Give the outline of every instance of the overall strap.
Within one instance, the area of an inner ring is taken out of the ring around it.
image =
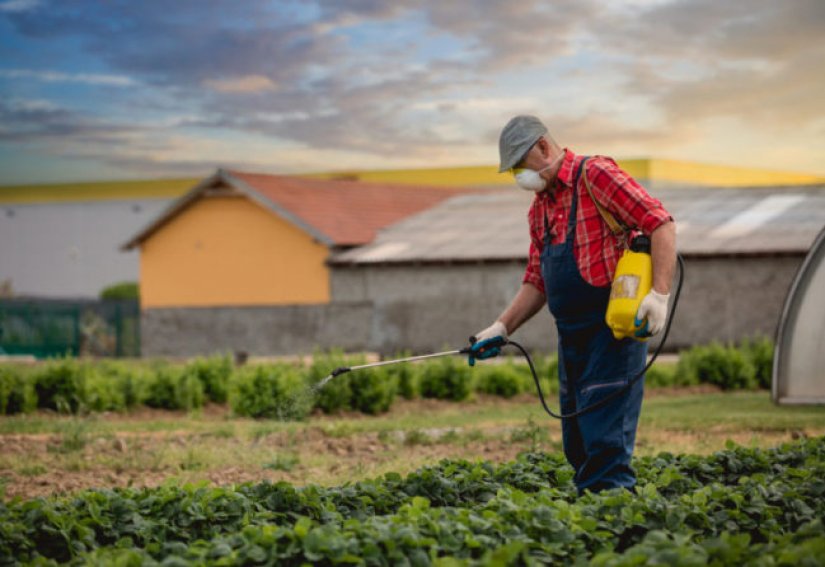
[[[584,176],[585,186],[591,199],[596,207],[600,215],[607,225],[610,230],[616,238],[623,242],[628,231],[627,227],[603,206],[599,202],[594,196],[592,190],[590,183],[588,179],[586,169],[584,169]],[[582,166],[587,159],[589,155],[582,160]]]
[[[575,172],[572,186],[573,192],[570,213],[568,219],[568,226],[565,235],[568,235],[575,228],[577,209],[577,189],[583,170],[585,163],[589,156],[584,156]],[[549,231],[550,225],[546,209],[545,210],[545,218],[544,243],[546,247],[550,241]]]
[[[578,202],[578,185],[583,172],[586,178],[585,163],[590,156],[584,156],[581,160],[579,166],[576,171],[572,187],[573,191],[571,205],[568,220],[567,234],[575,230]]]

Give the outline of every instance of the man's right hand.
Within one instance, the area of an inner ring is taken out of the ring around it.
[[[501,351],[501,347],[506,343],[508,337],[505,325],[500,321],[496,321],[492,325],[485,329],[474,335],[475,341],[469,349],[468,362],[469,366],[474,366],[476,359],[481,360],[492,358],[499,355]]]

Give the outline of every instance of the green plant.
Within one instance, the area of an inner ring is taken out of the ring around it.
[[[0,556],[10,564],[132,565],[321,564],[519,565],[560,564],[610,566],[633,565],[820,565],[825,551],[825,502],[821,480],[825,471],[825,438],[815,438],[763,450],[734,446],[708,456],[660,454],[635,460],[640,480],[635,492],[619,489],[578,496],[572,481],[573,472],[560,454],[525,452],[513,461],[500,464],[485,461],[445,460],[404,476],[394,473],[341,486],[294,486],[285,482],[246,483],[230,487],[211,487],[205,484],[134,489],[90,490],[75,495],[11,501],[0,505]],[[273,461],[273,468],[290,465],[287,456]]]
[[[387,411],[390,407],[395,397],[397,389],[396,376],[390,373],[383,367],[372,368],[355,372],[350,378],[351,402],[352,408],[361,412],[374,415]]]
[[[175,388],[175,397],[177,408],[189,411],[195,410],[203,407],[205,399],[204,388],[203,384],[197,376],[183,369],[178,378]]]
[[[300,460],[298,456],[294,454],[276,454],[274,459],[264,464],[262,468],[269,470],[285,471],[288,472],[294,469],[299,464]]]
[[[529,451],[534,452],[538,451],[542,443],[549,439],[548,431],[546,426],[542,427],[535,422],[532,416],[529,416],[525,426],[514,429],[511,434],[511,441],[518,443],[529,442]]]
[[[59,444],[53,447],[54,451],[60,453],[72,453],[80,451],[89,443],[89,425],[86,419],[74,417],[66,422],[61,431]]]
[[[519,371],[511,361],[501,364],[478,365],[473,371],[477,373],[476,380],[476,390],[480,392],[506,398],[510,398],[524,391],[525,385],[523,373]]]
[[[672,364],[655,363],[646,371],[644,380],[645,386],[652,387],[666,387],[678,385],[676,378],[676,366]]]
[[[757,387],[755,372],[753,365],[740,350],[730,346],[724,346],[717,342],[713,342],[709,345],[694,347],[685,352],[681,353],[676,373],[677,379],[688,383],[707,383],[715,385],[725,390],[737,389],[741,388],[750,389]]]
[[[109,360],[105,360],[100,363],[98,368],[99,374],[103,379],[111,383],[112,387],[118,392],[118,399],[122,401],[122,409],[132,409],[143,404],[146,398],[149,379],[147,375],[148,371],[136,363]]]
[[[420,394],[419,380],[420,366],[412,363],[401,363],[396,365],[388,366],[387,370],[390,376],[394,378],[398,386],[398,394],[406,400],[410,400],[418,398]],[[404,351],[393,356],[394,359],[406,358],[412,356],[412,352]]]
[[[173,410],[183,409],[189,411],[203,407],[204,399],[203,385],[196,375],[187,371],[184,367],[169,365],[157,365],[149,375],[147,382],[145,404],[150,407]]]
[[[770,389],[772,385],[773,364],[774,352],[774,342],[770,339],[766,337],[754,337],[743,340],[739,347],[747,359],[754,368],[756,382],[759,388]]]
[[[122,282],[105,287],[100,293],[100,299],[105,300],[139,300],[139,284],[136,282]]]
[[[34,389],[38,407],[60,411],[77,412],[83,403],[83,391],[89,366],[71,357],[54,359],[36,370],[33,374]]]
[[[458,401],[466,399],[471,391],[472,380],[469,366],[464,358],[443,357],[437,360],[421,366],[420,386],[422,397]]]
[[[417,429],[413,429],[405,432],[404,439],[404,445],[408,446],[425,445],[430,445],[434,442],[427,433]]]
[[[352,390],[350,384],[351,374],[344,373],[327,382],[316,394],[314,405],[325,413],[333,413],[340,410],[351,409],[352,405]],[[334,350],[326,353],[316,352],[310,365],[306,371],[305,380],[310,387],[314,387],[322,380],[329,376],[333,370],[342,367],[347,367],[364,362],[363,358],[346,357],[341,350]]]
[[[30,372],[22,366],[7,364],[0,364],[0,415],[5,414],[27,413],[35,409],[37,405],[37,400],[32,379],[29,376]]]
[[[300,373],[294,366],[286,364],[261,364],[244,366],[235,374],[229,396],[230,407],[235,415],[259,418],[272,418],[284,421],[305,419],[312,408],[313,402],[312,395]]]
[[[186,365],[186,372],[193,374],[202,383],[205,396],[209,400],[216,403],[225,403],[228,398],[228,391],[230,378],[234,370],[232,359],[227,355],[204,358],[197,358]]]

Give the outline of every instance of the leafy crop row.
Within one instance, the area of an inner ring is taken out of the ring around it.
[[[317,354],[310,365],[284,363],[252,365],[235,368],[228,356],[196,359],[182,366],[153,360],[146,363],[105,361],[96,363],[68,358],[55,360],[34,368],[6,364],[0,366],[0,413],[12,414],[42,408],[68,412],[123,411],[142,405],[156,408],[192,410],[202,407],[205,402],[229,403],[234,415],[299,420],[315,408],[327,413],[346,410],[375,414],[387,411],[398,395],[408,399],[421,397],[460,401],[475,392],[506,397],[536,391],[528,367],[510,358],[477,365],[471,369],[462,357],[446,357],[416,364],[399,364],[340,375],[315,394],[311,388],[336,368],[365,363],[363,358],[331,352]],[[692,385],[707,382],[725,389],[766,387],[770,385],[773,348],[769,339],[747,341],[737,347],[715,343],[684,351],[677,366],[653,365],[645,380],[649,386]],[[552,394],[557,390],[557,359],[553,356],[536,359],[536,366],[544,388]]]
[[[59,563],[140,565],[145,564],[310,564],[423,565],[585,563],[600,565],[634,565],[642,563],[677,565],[717,564],[816,565],[825,555],[825,438],[816,438],[762,451],[732,446],[709,457],[662,455],[635,460],[640,483],[636,493],[618,490],[576,497],[571,471],[560,455],[527,453],[512,462],[496,466],[487,462],[445,461],[403,477],[395,474],[333,488],[264,483],[218,488],[197,486],[87,491],[73,496],[10,502],[0,506],[0,556],[6,564],[51,561]]]

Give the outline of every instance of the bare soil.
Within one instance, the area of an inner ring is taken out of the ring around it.
[[[218,485],[265,481],[286,481],[298,485],[313,484],[332,485],[378,476],[390,471],[405,473],[446,458],[502,462],[511,460],[523,451],[533,449],[561,451],[561,434],[559,422],[540,419],[533,423],[518,412],[537,403],[535,396],[523,395],[510,400],[483,395],[461,405],[437,400],[397,400],[390,413],[375,418],[358,413],[312,416],[307,422],[287,427],[275,422],[231,418],[228,406],[208,405],[194,418],[183,413],[144,408],[127,414],[96,415],[86,422],[44,413],[34,415],[34,419],[55,419],[55,433],[0,434],[0,499],[27,498],[70,493],[90,488],[151,487],[166,482],[203,482]],[[772,446],[799,436],[824,434],[825,428],[756,431],[711,425],[695,431],[672,428],[639,428],[636,454],[643,455],[666,449],[673,452],[710,452],[723,447],[728,438],[744,445]],[[646,397],[677,396],[716,393],[715,387],[648,390]],[[445,415],[479,415],[498,416],[465,420],[460,426],[445,426]],[[157,421],[172,425],[161,431],[141,430]],[[416,424],[417,429],[397,425],[402,420]],[[73,435],[71,427],[80,424],[80,430]]]

